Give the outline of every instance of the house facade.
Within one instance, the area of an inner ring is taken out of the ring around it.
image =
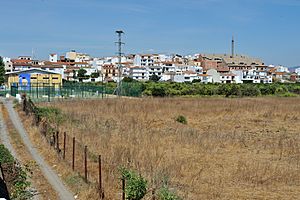
[[[9,87],[14,86],[18,86],[26,88],[29,88],[33,86],[36,87],[53,86],[56,88],[60,87],[62,84],[62,78],[61,74],[45,70],[34,68],[15,72],[9,72],[5,74],[8,78],[8,85]]]

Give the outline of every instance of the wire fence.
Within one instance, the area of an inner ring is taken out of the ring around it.
[[[62,85],[58,84],[49,84],[42,83],[38,84],[21,85],[15,84],[11,86],[10,90],[6,90],[0,91],[0,95],[2,94],[3,96],[8,93],[13,96],[24,94],[28,97],[34,102],[50,101],[70,99],[78,99],[107,98],[114,97],[116,92],[116,86],[107,84],[99,85],[94,85],[72,84],[66,84]],[[143,85],[140,83],[122,83],[121,95],[123,96],[138,97],[142,96],[143,89]]]
[[[116,169],[108,163],[99,155],[89,150],[88,146],[79,141],[69,133],[61,131],[58,127],[53,126],[47,119],[41,117],[38,109],[32,101],[25,96],[23,99],[22,109],[26,115],[30,115],[34,117],[33,124],[39,128],[40,134],[44,137],[47,142],[57,153],[58,159],[63,162],[74,172],[78,173],[80,177],[88,184],[96,189],[98,194],[98,199],[105,199],[105,191],[103,186],[103,182],[105,182],[107,186],[105,187],[111,190],[116,186],[108,184],[107,179],[113,174]],[[120,178],[118,183],[112,183],[118,185],[119,191],[114,191],[118,193],[122,200],[125,200],[125,193],[126,183],[124,178]],[[155,200],[155,194],[152,192],[151,199]]]

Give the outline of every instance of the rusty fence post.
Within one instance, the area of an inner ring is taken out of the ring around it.
[[[63,158],[65,161],[66,147],[66,132],[64,132],[64,137],[63,141],[64,139],[63,146]]]
[[[87,171],[87,146],[85,146],[84,149],[84,172],[85,182],[87,183],[88,182]]]
[[[72,160],[72,169],[74,172],[75,166],[75,137],[73,137],[73,147]]]
[[[153,188],[152,191],[152,200],[155,200],[156,199],[155,194],[155,188]]]
[[[56,145],[57,151],[59,154],[60,150],[59,139],[59,131],[56,131]]]
[[[23,112],[27,111],[26,110],[26,97],[24,97],[23,104]]]
[[[121,181],[122,179],[122,200],[125,200],[126,199],[125,190],[125,177],[122,177]]]
[[[99,155],[98,158],[98,163],[99,177],[99,181],[98,179],[99,183],[99,194],[100,200],[104,199],[104,191],[102,185],[102,166],[101,155]]]
[[[55,132],[52,132],[52,137],[53,141],[52,142],[50,137],[50,145],[53,146],[54,150],[56,146],[56,136]],[[47,137],[46,138],[47,140]]]

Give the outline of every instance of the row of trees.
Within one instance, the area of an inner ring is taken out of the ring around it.
[[[185,96],[189,95],[208,96],[219,95],[228,97],[233,96],[241,97],[246,96],[253,97],[251,96],[269,95],[292,96],[296,96],[300,94],[300,84],[278,84],[280,83],[272,84],[210,84],[188,83],[160,83],[149,82],[143,83],[144,87],[143,94],[147,96],[156,96],[160,97],[171,96]]]
[[[4,84],[5,82],[5,66],[3,60],[3,59],[0,55],[0,86]]]
[[[122,90],[122,95],[127,96],[148,96],[161,97],[184,96],[209,96],[242,97],[250,97],[271,95],[284,96],[296,96],[300,95],[300,83],[295,83],[285,84],[281,83],[263,84],[253,84],[249,83],[239,84],[213,84],[191,83],[183,83],[161,82],[152,81],[142,82],[137,81],[127,77],[123,79]],[[114,91],[117,86],[115,82],[104,83],[106,91]],[[103,83],[86,83],[83,85],[102,85]]]

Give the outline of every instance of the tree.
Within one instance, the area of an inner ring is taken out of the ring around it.
[[[154,82],[157,82],[161,79],[155,74],[154,74],[150,76],[149,79],[150,80]]]
[[[124,77],[122,81],[125,82],[134,82],[136,81],[132,78],[128,77]]]
[[[101,75],[100,74],[99,72],[96,72],[91,74],[91,78],[97,78]]]
[[[5,65],[4,65],[2,57],[0,55],[0,85],[3,85],[5,82]]]
[[[86,78],[86,75],[84,75],[88,72],[84,69],[82,68],[80,68],[77,73],[77,76],[80,82],[82,82],[82,80]]]

